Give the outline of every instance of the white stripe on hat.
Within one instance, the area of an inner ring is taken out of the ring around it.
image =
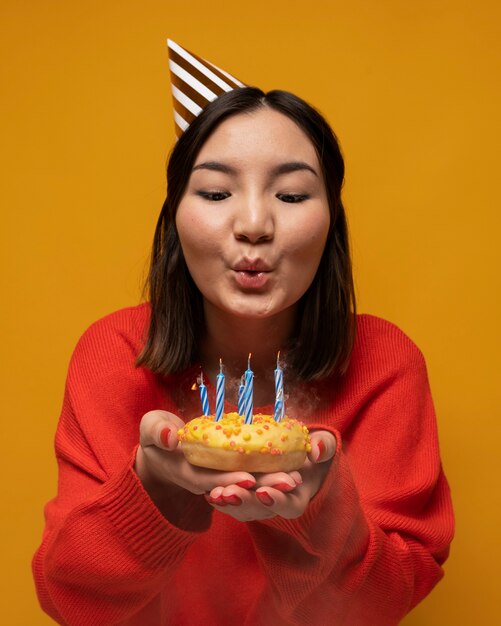
[[[225,82],[204,65],[201,63],[187,51],[171,40],[168,40],[168,44],[173,50],[216,84],[225,91],[230,91],[235,88]]]
[[[175,99],[177,100],[187,109],[195,116],[197,116],[201,113],[202,109],[201,107],[185,94],[181,91],[174,85],[172,85],[172,92]]]
[[[208,61],[205,61],[208,63],[217,70],[241,87],[246,87],[246,85],[230,74],[224,70],[220,68],[214,64]]]
[[[174,111],[174,118],[176,125],[180,127],[180,128],[183,132],[189,127],[189,123],[181,117],[177,111]]]
[[[220,94],[212,90],[227,92],[246,86],[232,75],[204,59],[199,59],[170,39],[167,39],[169,58],[169,65],[171,76],[172,95],[174,100],[174,108],[182,106],[185,111],[184,115],[190,119],[189,122],[175,110],[174,114],[177,138],[181,136],[192,120],[190,116],[197,117],[208,104],[218,98]],[[227,77],[231,84],[227,84],[221,76]],[[178,79],[183,82],[185,86],[173,83],[173,78],[175,83],[179,83]],[[173,59],[177,57],[178,63]],[[208,88],[205,83],[210,83]]]
[[[209,101],[214,101],[217,97],[217,95],[173,61],[169,59],[169,66],[173,74],[177,76],[192,87]]]

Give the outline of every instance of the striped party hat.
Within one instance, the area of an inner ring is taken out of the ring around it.
[[[190,124],[200,113],[206,105],[222,94],[241,87],[246,87],[243,83],[225,71],[186,50],[173,41],[169,39],[167,41],[174,107],[175,129],[178,139]]]

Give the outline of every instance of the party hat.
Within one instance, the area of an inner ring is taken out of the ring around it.
[[[245,87],[244,84],[227,72],[207,61],[188,51],[170,39],[167,39],[168,52],[174,105],[174,115],[176,136],[179,138],[190,124],[200,113],[206,105],[222,94],[238,88]]]

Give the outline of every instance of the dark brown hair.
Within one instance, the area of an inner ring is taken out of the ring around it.
[[[199,340],[204,331],[203,297],[191,278],[182,251],[175,221],[176,212],[184,193],[199,151],[218,125],[230,116],[267,106],[287,116],[303,130],[315,147],[322,170],[330,211],[330,226],[324,251],[314,280],[299,302],[294,336],[290,338],[286,359],[287,365],[298,378],[305,380],[319,379],[336,372],[343,373],[347,367],[355,336],[355,300],[345,211],[341,199],[341,190],[344,178],[344,163],[336,137],[324,118],[306,102],[289,92],[276,90],[265,93],[256,88],[246,87],[226,93],[207,106],[178,140],[170,156],[167,169],[167,195],[156,227],[147,286],[151,305],[151,319],[146,344],[136,363],[164,375],[184,370],[197,360]]]

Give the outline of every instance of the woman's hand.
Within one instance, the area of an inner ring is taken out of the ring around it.
[[[231,485],[244,489],[255,487],[256,479],[248,472],[223,472],[197,467],[189,463],[185,458],[180,448],[177,434],[178,430],[184,426],[184,422],[174,414],[166,411],[154,410],[145,414],[141,420],[140,427],[140,444],[136,457],[135,470],[147,491],[153,490],[157,491],[163,487],[174,486],[181,488],[195,494],[204,494],[219,486],[225,487]]]
[[[256,476],[256,491],[244,489],[235,484],[229,485],[219,485],[206,496],[207,501],[215,508],[241,521],[252,521],[272,518],[278,515],[289,519],[296,518],[302,515],[310,501],[319,490],[324,481],[330,466],[330,462],[336,452],[336,439],[329,431],[320,430],[312,432],[311,439],[312,449],[301,470],[297,472],[262,474]]]

